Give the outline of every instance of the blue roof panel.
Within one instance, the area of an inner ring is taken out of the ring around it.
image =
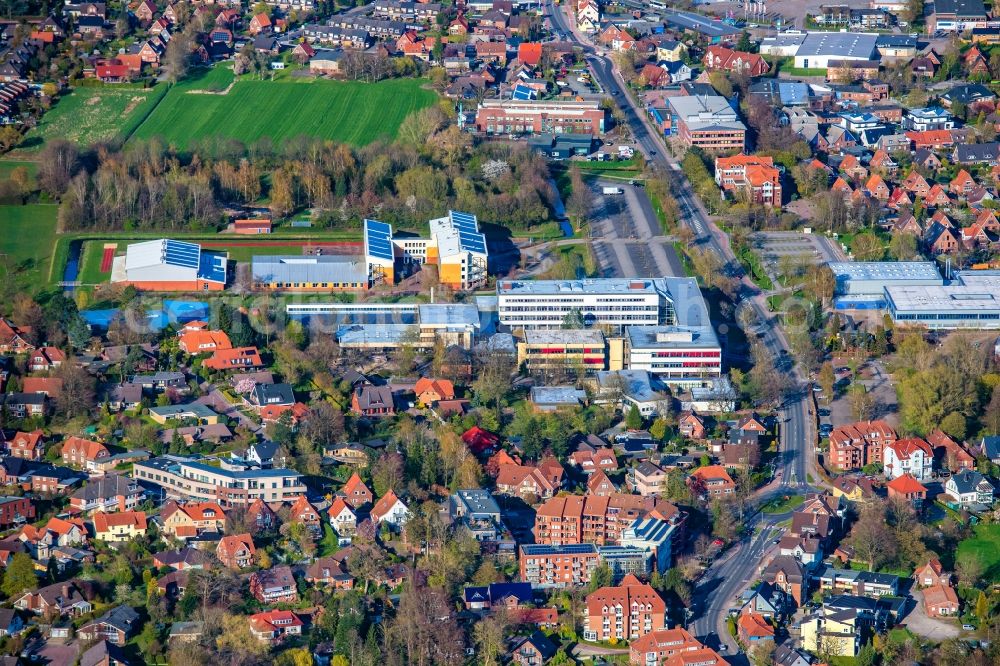
[[[391,238],[392,233],[391,226],[385,223],[374,220],[364,220],[365,246],[366,255],[377,258],[387,260],[392,260],[394,256]]]
[[[211,252],[201,252],[198,267],[198,278],[203,280],[222,283],[226,283],[226,259],[225,255]]]
[[[167,264],[191,268],[199,267],[200,245],[167,239],[164,244],[164,254],[163,261]]]

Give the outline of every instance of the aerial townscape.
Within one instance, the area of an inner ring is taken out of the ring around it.
[[[299,0],[2,0],[0,17],[0,666],[996,666],[1000,660],[1000,14],[982,0]]]

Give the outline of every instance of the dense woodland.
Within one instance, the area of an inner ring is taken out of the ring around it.
[[[377,218],[404,228],[421,228],[429,217],[441,215],[449,208],[473,212],[485,223],[493,222],[522,231],[549,220],[553,194],[546,162],[522,144],[487,142],[474,146],[470,136],[461,132],[447,112],[436,106],[416,112],[405,120],[394,144],[377,143],[358,149],[342,144],[303,137],[278,146],[265,139],[251,146],[224,140],[205,142],[182,154],[158,141],[132,142],[121,148],[106,144],[82,148],[65,141],[50,141],[41,154],[37,183],[43,192],[61,201],[59,220],[63,230],[115,231],[130,230],[216,230],[228,221],[226,209],[264,205],[277,219],[308,207],[318,212],[319,225],[329,228],[359,228],[362,218]],[[7,192],[8,196],[25,196],[23,192]]]

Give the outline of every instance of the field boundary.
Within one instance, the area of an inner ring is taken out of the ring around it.
[[[124,146],[139,128],[150,116],[166,96],[172,84],[168,83],[153,87],[150,99],[145,101],[149,104],[147,111],[139,117],[139,116],[130,119],[127,124],[121,131],[117,140],[120,146]],[[162,90],[158,95],[156,90]]]

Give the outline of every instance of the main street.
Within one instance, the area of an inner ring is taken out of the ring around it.
[[[655,168],[671,175],[674,183],[673,193],[681,210],[682,221],[693,233],[694,243],[717,255],[729,275],[741,276],[741,286],[737,301],[751,309],[757,322],[756,333],[774,358],[779,368],[789,373],[793,386],[777,416],[781,422],[778,460],[776,466],[777,480],[757,496],[763,501],[774,496],[806,491],[813,481],[812,466],[816,428],[811,406],[811,387],[799,369],[791,366],[788,342],[777,318],[771,315],[759,290],[744,273],[730,246],[726,236],[710,219],[677,163],[667,157],[664,141],[626,87],[610,59],[598,53],[594,46],[577,33],[559,6],[548,0],[547,9],[554,29],[565,34],[582,48],[596,80],[605,91],[616,100],[636,144]],[[749,534],[731,547],[726,558],[718,560],[705,574],[693,594],[693,633],[709,645],[733,647],[725,627],[725,617],[735,595],[753,581],[772,542],[772,526],[784,517],[766,516],[760,519],[760,532]]]

